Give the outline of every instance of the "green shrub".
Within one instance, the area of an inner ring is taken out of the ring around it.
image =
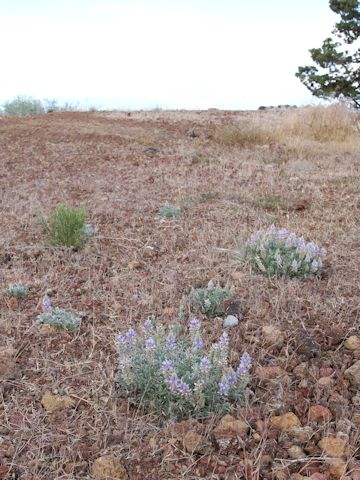
[[[73,313],[60,308],[54,308],[54,309],[50,307],[45,311],[37,317],[36,323],[39,325],[44,325],[44,324],[52,326],[59,330],[63,330],[74,331],[78,329],[80,325],[81,321],[77,315]]]
[[[256,232],[246,243],[240,255],[240,259],[249,264],[254,271],[270,276],[284,276],[302,278],[314,275],[319,275],[323,265],[322,258],[325,254],[325,250],[319,247],[313,242],[306,243],[303,237],[298,237],[293,233],[291,233],[286,230],[277,230],[273,224],[270,228]]]
[[[211,280],[206,288],[193,288],[187,298],[187,301],[192,312],[196,313],[200,312],[211,317],[222,316],[225,312],[224,301],[231,299],[234,295],[233,288],[228,286],[222,287]]]
[[[87,233],[87,228],[85,224],[86,215],[84,209],[80,208],[75,208],[69,207],[64,204],[60,204],[55,210],[47,219],[42,219],[41,222],[49,236],[52,244],[56,245],[60,245],[77,248],[81,246]]]
[[[181,209],[169,203],[166,203],[165,205],[158,210],[158,215],[162,218],[169,219],[173,219],[179,217],[181,213]]]
[[[14,284],[10,285],[7,289],[8,294],[12,297],[18,299],[18,300],[24,298],[28,293],[28,289],[25,285],[18,283],[19,284]]]
[[[30,97],[22,96],[17,96],[14,100],[8,101],[3,104],[3,110],[5,115],[18,116],[25,116],[29,115],[44,114],[45,110],[40,100],[37,100]]]
[[[240,404],[248,381],[248,374],[251,364],[250,355],[244,353],[237,368],[233,369],[229,364],[229,339],[227,333],[223,333],[218,342],[214,344],[206,352],[201,335],[201,325],[199,320],[195,319],[190,322],[189,332],[181,335],[179,328],[174,326],[167,330],[161,326],[156,327],[149,319],[144,323],[141,335],[132,329],[116,338],[119,355],[119,365],[116,379],[121,395],[130,398],[132,402],[158,414],[177,419],[192,417],[202,418],[214,414],[221,415],[229,411],[233,405]]]

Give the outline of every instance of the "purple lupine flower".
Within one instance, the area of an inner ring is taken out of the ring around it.
[[[133,343],[133,342],[136,338],[137,335],[135,330],[131,328],[126,332],[125,336],[127,344],[128,343]]]
[[[146,319],[148,320],[145,320],[142,327],[145,334],[149,334],[153,329],[153,324],[151,320],[150,319]]]
[[[242,356],[238,367],[236,371],[236,374],[240,375],[244,375],[248,373],[249,369],[250,369],[252,364],[252,360],[250,356],[246,351]]]
[[[281,230],[278,230],[276,233],[276,238],[279,239],[285,239],[289,236],[289,232],[285,229]]]
[[[198,335],[196,335],[193,340],[192,344],[193,348],[199,350],[203,348],[204,344],[202,338]]]
[[[171,348],[169,349],[174,349],[176,346],[177,345],[176,338],[174,335],[170,334],[166,337],[166,347]]]
[[[178,377],[176,373],[172,374],[166,378],[166,382],[171,392],[176,394],[177,393],[183,396],[187,396],[190,392],[190,388],[188,384]]]
[[[223,378],[219,385],[218,393],[221,395],[226,396],[228,395],[230,390],[237,383],[238,377],[237,379],[237,375],[235,372],[231,372],[230,374]]]
[[[171,360],[167,360],[167,359],[163,361],[161,365],[163,373],[166,374],[168,374],[173,371],[173,362]]]
[[[146,349],[154,349],[156,347],[156,343],[154,339],[151,337],[150,337],[145,340],[145,345]]]
[[[41,305],[42,309],[44,312],[53,310],[52,309],[52,307],[50,299],[46,294],[42,300]]]
[[[195,318],[193,318],[189,323],[189,328],[190,332],[195,332],[199,330],[201,326],[201,321]]]
[[[199,366],[202,371],[206,372],[211,368],[211,364],[208,358],[207,357],[203,357],[200,362]]]
[[[215,350],[225,350],[228,348],[229,342],[229,337],[227,333],[228,332],[223,332],[218,341],[219,342],[214,343],[211,348]]]
[[[221,348],[225,348],[228,347],[229,343],[229,336],[227,332],[223,332],[219,339],[218,343]]]
[[[117,342],[122,343],[120,344],[125,344],[126,342],[126,336],[124,335],[117,335],[115,338]]]

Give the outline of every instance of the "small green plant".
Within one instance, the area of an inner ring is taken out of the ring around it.
[[[17,299],[18,300],[24,298],[28,293],[28,288],[24,285],[20,283],[16,283],[18,284],[13,284],[8,287],[7,289],[7,293],[12,297]]]
[[[133,403],[153,412],[178,420],[190,417],[202,418],[214,414],[221,415],[229,411],[233,406],[243,402],[244,390],[248,381],[248,374],[251,364],[251,358],[246,352],[242,355],[239,365],[234,370],[229,364],[229,336],[224,332],[216,343],[206,350],[201,334],[201,322],[194,318],[190,323],[188,332],[180,334],[180,328],[175,326],[166,329],[161,326],[155,326],[151,320],[144,322],[141,334],[132,329],[116,338],[119,357],[119,364],[116,379],[121,395],[130,398]]]
[[[234,292],[233,288],[228,286],[222,287],[211,280],[206,288],[192,288],[187,298],[187,301],[192,312],[196,313],[200,312],[211,317],[222,316],[225,312],[225,307],[224,302],[230,299],[234,296]]]
[[[158,210],[158,214],[161,218],[168,219],[173,219],[179,217],[181,214],[181,209],[169,203],[166,203],[165,205]]]
[[[319,275],[323,266],[322,258],[325,256],[325,250],[312,242],[306,243],[303,237],[298,237],[293,233],[291,233],[286,230],[279,230],[273,225],[266,230],[261,230],[252,235],[245,245],[240,255],[240,259],[249,264],[254,271],[270,276],[287,276],[291,278],[302,278],[314,275]]]
[[[289,206],[289,202],[284,198],[279,195],[276,195],[264,194],[255,202],[255,206],[264,210],[273,211],[288,210]]]
[[[52,326],[59,330],[75,331],[79,328],[81,321],[77,315],[73,313],[60,308],[54,308],[48,307],[44,312],[38,315],[36,323],[39,325],[47,325]]]
[[[17,96],[14,100],[8,101],[3,104],[3,110],[5,115],[18,116],[23,116],[39,114],[44,114],[45,110],[40,100],[37,100],[30,97],[22,96]]]
[[[50,240],[53,245],[60,245],[77,248],[81,246],[87,233],[87,228],[85,222],[86,215],[84,209],[80,208],[75,208],[69,207],[64,204],[60,204],[53,213],[51,213],[47,220],[43,218],[41,222],[45,230],[49,236]]]

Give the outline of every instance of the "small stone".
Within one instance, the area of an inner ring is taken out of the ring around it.
[[[359,360],[346,370],[345,369],[344,375],[350,382],[352,386],[356,387],[360,387],[360,360]]]
[[[360,406],[360,395],[358,392],[356,395],[351,398],[351,401],[354,405],[359,406]]]
[[[4,379],[10,377],[15,373],[16,367],[15,354],[16,356],[16,350],[11,347],[0,347],[0,379]]]
[[[360,350],[360,337],[356,335],[351,335],[353,336],[348,337],[344,343],[344,347],[349,350],[354,351]]]
[[[319,422],[320,421],[327,421],[331,419],[332,418],[332,414],[330,410],[328,408],[321,405],[314,405],[309,408],[309,414],[308,412],[309,417],[309,421]]]
[[[237,419],[231,415],[228,414],[223,417],[222,418],[217,426],[213,431],[214,433],[218,433],[224,430],[232,430],[233,434],[241,437],[245,437],[249,430],[249,425],[242,420]]]
[[[135,260],[128,262],[128,265],[127,265],[130,270],[140,269],[141,267],[141,263],[139,261]]]
[[[49,413],[55,413],[53,412],[64,410],[64,409],[73,407],[75,402],[71,397],[67,396],[54,395],[47,391],[42,398],[41,403],[45,409]]]
[[[302,379],[307,375],[309,367],[307,362],[303,362],[295,367],[293,371],[293,372],[298,380],[300,380]]]
[[[306,477],[298,473],[296,473],[291,475],[290,480],[304,480],[309,478],[307,477]]]
[[[326,376],[318,379],[317,384],[322,387],[324,387],[324,388],[333,386],[334,382],[334,381],[331,377],[327,376]]]
[[[352,421],[355,425],[359,425],[360,427],[360,414],[356,414],[352,417]]]
[[[319,472],[316,472],[312,474],[310,478],[312,480],[328,480],[328,477],[325,475]]]
[[[267,343],[279,346],[279,347],[282,346],[285,340],[285,337],[282,331],[278,328],[272,325],[262,326],[262,333],[264,338]]]
[[[305,443],[309,442],[314,433],[313,429],[309,426],[304,426],[306,427],[295,427],[293,428],[288,432],[291,437],[296,441],[300,443]]]
[[[98,480],[127,480],[128,476],[124,466],[116,459],[110,455],[105,455],[107,456],[100,457],[95,460],[92,466],[92,475]]]
[[[188,431],[185,435],[183,439],[183,444],[186,451],[190,453],[202,453],[204,449],[205,444],[203,436],[194,431]]]
[[[223,328],[231,328],[236,326],[240,323],[239,322],[238,318],[234,315],[228,315],[224,320],[223,324]]]
[[[306,456],[306,455],[302,448],[296,445],[294,445],[288,449],[288,453],[290,457],[290,458],[295,459],[305,458]]]
[[[283,432],[289,432],[292,428],[301,426],[301,423],[299,419],[294,413],[290,412],[280,416],[275,416],[270,418],[270,423],[274,426],[279,428]]]
[[[143,248],[143,257],[146,258],[152,258],[157,257],[160,251],[159,247],[155,245],[147,245],[147,246]]]
[[[323,437],[318,444],[318,445],[323,451],[323,452],[331,457],[341,457],[345,454],[346,442],[345,440],[337,437]]]
[[[342,479],[346,472],[347,467],[347,463],[344,461],[337,458],[330,458],[326,460],[326,464],[329,465],[328,472],[329,472],[331,476],[335,477],[337,479]]]
[[[357,468],[352,470],[351,475],[352,480],[360,480],[360,468]]]

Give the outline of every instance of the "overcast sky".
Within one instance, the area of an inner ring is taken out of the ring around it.
[[[294,75],[298,66],[312,63],[307,49],[319,46],[330,33],[338,17],[330,10],[328,0],[87,0],[0,0],[0,35],[1,55],[0,102],[22,94],[41,99],[50,98],[107,108],[176,108],[199,109],[213,107],[228,109],[241,109],[256,108],[260,105],[305,104],[315,100]]]

